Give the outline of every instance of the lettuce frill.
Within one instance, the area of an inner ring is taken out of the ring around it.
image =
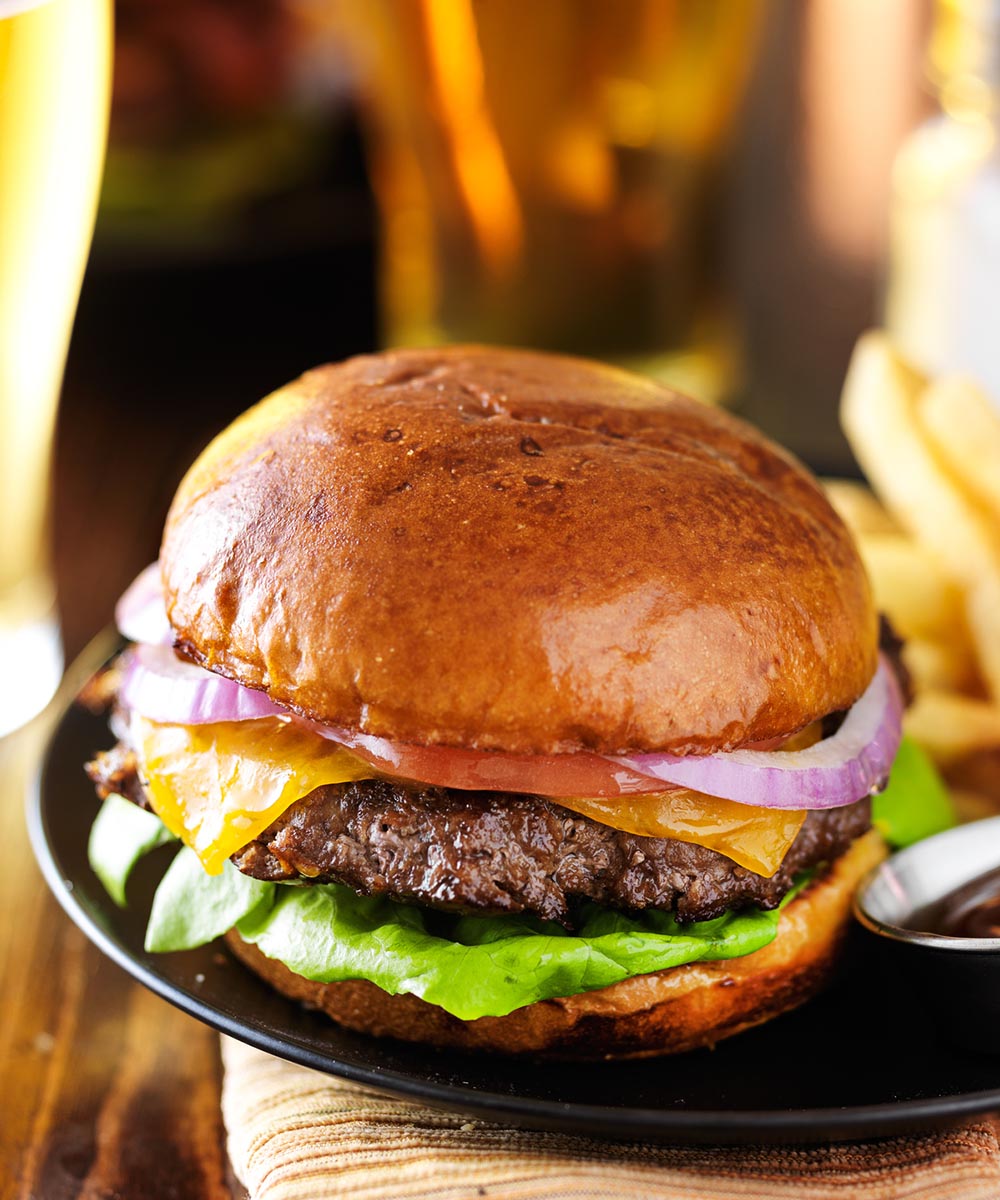
[[[358,894],[338,884],[301,885],[262,882],[243,875],[228,862],[220,875],[207,875],[194,852],[182,846],[156,890],[146,936],[148,952],[184,950],[209,942],[231,928],[298,975],[324,983],[364,978],[391,994],[414,994],[463,1020],[502,1015],[541,1000],[589,992],[635,976],[695,962],[741,957],[768,945],[777,935],[781,908],[808,884],[811,874],[800,876],[777,910],[752,909],[682,926],[668,913],[652,912],[632,916],[588,904],[581,911],[575,931],[528,916],[476,917],[443,913]],[[874,820],[889,842],[912,842],[952,823],[946,794],[920,751],[908,744],[898,758],[888,790],[876,799]],[[169,838],[156,818],[111,795],[95,823],[89,846],[91,865],[113,899],[122,904],[127,879],[134,862]]]

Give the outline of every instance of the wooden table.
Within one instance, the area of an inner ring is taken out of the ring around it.
[[[99,953],[65,917],[44,884],[29,847],[21,812],[25,782],[34,768],[43,729],[39,725],[0,745],[0,787],[7,851],[0,879],[0,946],[2,1119],[0,1123],[0,1194],[1,1198],[140,1197],[227,1199],[237,1194],[228,1169],[219,1102],[221,1075],[217,1037],[213,1031],[154,996]]]
[[[0,790],[6,849],[0,880],[0,1113],[0,1198],[129,1197],[217,1200],[243,1194],[229,1173],[220,1108],[221,1067],[216,1033],[145,990],[91,945],[62,912],[44,884],[30,849],[22,816],[24,790],[35,768],[48,723],[44,718],[17,735],[0,742]],[[155,533],[181,441],[158,431],[162,453],[154,466],[137,449],[138,430],[123,441],[133,468],[112,474],[97,468],[118,423],[100,405],[80,404],[69,410],[60,458],[57,557],[68,649],[76,652],[90,633],[108,622],[116,593],[138,566],[155,554]]]
[[[220,1200],[245,1194],[229,1174],[220,1109],[221,1068],[217,1034],[132,981],[79,933],[49,894],[31,852],[22,816],[24,794],[46,733],[44,720],[0,743],[0,792],[6,842],[0,894],[0,1200],[121,1197]],[[355,248],[337,252],[345,289],[356,279],[352,315],[337,323],[335,313],[315,312],[310,325],[281,326],[288,277],[303,269],[293,256],[251,265],[256,287],[249,287],[244,264],[142,272],[115,266],[92,273],[85,288],[61,408],[55,475],[54,548],[65,643],[70,660],[112,617],[114,601],[133,576],[155,556],[166,508],[182,472],[208,438],[254,400],[310,364],[366,348],[372,343],[370,253],[360,238]]]

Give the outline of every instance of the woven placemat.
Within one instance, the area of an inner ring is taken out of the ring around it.
[[[815,1147],[681,1147],[614,1144],[552,1133],[517,1130],[399,1100],[290,1064],[223,1037],[223,1110],[233,1168],[253,1200],[321,1200],[341,1196],[360,1200],[529,1200],[598,1200],[641,1196],[653,1200],[854,1200],[1000,1200],[1000,1119],[979,1119],[942,1133]]]

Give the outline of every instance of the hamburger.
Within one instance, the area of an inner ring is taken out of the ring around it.
[[[830,977],[856,883],[886,852],[872,821],[872,796],[884,789],[900,739],[901,690],[891,660],[879,652],[879,625],[864,568],[846,530],[802,464],[738,419],[618,369],[567,357],[476,346],[380,353],[313,370],[252,408],[207,447],[182,482],[169,512],[159,558],[119,602],[119,627],[132,642],[108,676],[117,744],[87,765],[103,803],[90,839],[91,865],[121,903],[132,863],[165,840],[182,842],[154,897],[146,948],[171,952],[224,936],[234,955],[278,990],[363,1033],[476,1050],[580,1058],[656,1055],[708,1045],[799,1005]]]

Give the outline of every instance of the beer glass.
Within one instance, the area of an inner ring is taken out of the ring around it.
[[[372,178],[382,218],[381,283],[383,338],[388,343],[497,342],[588,354],[642,369],[704,395],[726,392],[736,352],[719,273],[720,165],[753,55],[763,7],[756,0],[445,0],[343,0],[366,100]]]
[[[0,607],[0,660],[5,674],[0,692],[0,736],[21,725],[45,705],[61,676],[62,655],[49,557],[50,472],[54,426],[63,368],[94,221],[107,127],[111,65],[112,0],[0,0]]]

